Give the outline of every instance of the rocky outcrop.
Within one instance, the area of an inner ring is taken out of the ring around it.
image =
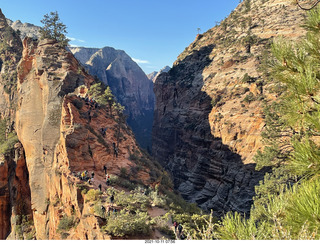
[[[154,83],[158,77],[161,73],[167,72],[171,69],[170,68],[169,66],[165,66],[165,67],[161,69],[161,70],[157,72],[158,71],[155,71],[147,75],[148,79],[152,80]]]
[[[16,98],[15,91],[17,79],[17,73],[16,71],[17,65],[21,58],[22,54],[22,44],[19,35],[7,24],[6,19],[0,9],[0,70],[1,75],[0,78],[0,95],[3,99],[0,99],[0,115],[1,119],[6,118],[10,119],[10,123],[14,121],[14,105]]]
[[[249,212],[254,194],[254,187],[262,179],[266,169],[260,172],[255,171],[255,166],[253,158],[258,149],[262,149],[261,132],[264,126],[262,111],[263,103],[275,99],[269,92],[272,88],[272,84],[265,84],[263,73],[259,68],[267,55],[269,44],[274,36],[284,35],[288,38],[296,38],[304,32],[300,29],[304,13],[299,11],[290,1],[277,0],[267,1],[244,1],[218,26],[211,29],[202,35],[198,35],[195,40],[178,58],[169,72],[161,74],[157,79],[154,86],[156,97],[156,103],[153,127],[153,155],[173,174],[175,186],[182,194],[189,201],[198,203],[203,209],[213,209],[215,214],[219,216],[228,211]]]
[[[28,171],[25,160],[23,146],[19,143],[15,143],[14,134],[15,113],[16,101],[16,90],[17,74],[16,69],[22,55],[22,44],[19,37],[8,25],[4,16],[0,9],[0,67],[1,71],[0,82],[0,122],[1,126],[0,145],[1,145],[0,154],[0,239],[6,239],[12,229],[11,223],[14,222],[18,225],[21,225],[21,220],[17,216],[25,216],[32,219],[31,210],[30,191],[28,177]],[[14,137],[8,138],[9,134]],[[12,147],[9,148],[10,143]]]
[[[122,50],[116,50],[110,47],[101,48],[68,47],[68,48],[82,64],[86,67],[92,75],[97,77],[106,84],[110,86],[114,94],[119,102],[126,107],[126,113],[128,117],[127,121],[134,133],[140,145],[146,149],[151,147],[151,134],[153,117],[154,101],[153,84],[148,79],[140,67]],[[28,37],[35,39],[40,39],[40,31],[41,27],[28,23],[23,23],[19,20],[15,21],[7,20],[9,26],[16,31],[19,31],[21,39]]]
[[[128,116],[127,121],[134,133],[139,144],[144,148],[151,147],[151,134],[153,117],[154,101],[153,84],[146,76],[140,67],[122,50],[116,50],[110,47],[105,47],[101,49],[76,47],[70,47],[71,51],[80,62],[89,70],[90,74],[97,76],[102,82],[110,87],[117,100],[126,108],[125,112]]]
[[[0,239],[101,239],[112,239],[101,227],[106,224],[106,218],[101,218],[96,212],[94,204],[88,199],[86,192],[91,189],[95,191],[101,183],[101,191],[96,191],[102,196],[99,203],[107,208],[106,197],[106,188],[104,165],[108,170],[108,174],[122,183],[147,185],[154,188],[162,182],[163,175],[162,168],[141,151],[131,130],[125,122],[125,117],[118,111],[84,99],[89,88],[95,82],[95,78],[89,75],[72,54],[55,41],[46,39],[39,42],[31,38],[25,38],[23,44],[17,33],[8,26],[5,18],[0,10],[0,64],[1,68],[0,91],[2,96],[0,100],[0,175]],[[91,182],[86,182],[77,175],[85,171],[96,174]],[[124,184],[121,189],[127,189]]]
[[[39,39],[41,27],[28,23],[23,23],[19,20],[13,21],[9,19],[7,19],[7,22],[8,24],[13,30],[21,32],[20,33],[21,40],[22,39],[26,38],[24,37],[29,37],[35,39]]]
[[[132,161],[133,153],[138,157],[142,154],[136,142],[132,132],[125,123],[124,118],[117,114],[116,110],[110,110],[85,101],[84,97],[88,89],[94,81],[93,77],[87,74],[72,54],[59,46],[60,44],[52,40],[43,40],[39,42],[26,38],[23,42],[23,56],[18,68],[18,101],[16,115],[16,131],[25,151],[25,157],[29,178],[32,212],[36,239],[58,239],[62,238],[75,239],[110,239],[111,237],[99,231],[104,223],[92,214],[92,206],[84,201],[85,197],[79,185],[85,184],[76,177],[77,172],[89,171],[95,173],[95,180],[91,188],[97,188],[99,183],[105,184],[105,174],[102,166],[107,166],[109,174],[120,176],[126,174],[127,180],[153,186],[158,183],[161,179],[153,177],[151,170],[160,170],[155,168],[151,169],[152,164],[137,166],[138,161]],[[63,232],[59,231],[60,221],[66,216],[74,219],[77,224],[72,230]],[[101,129],[107,129],[104,136]],[[155,175],[162,175],[158,171]],[[16,235],[12,234],[12,240]]]
[[[11,232],[12,234],[12,226],[21,226],[22,220],[18,217],[23,216],[32,220],[31,201],[29,183],[29,176],[28,171],[25,160],[24,153],[23,149],[20,143],[17,143],[11,153],[2,158],[0,164],[0,173],[1,177],[0,182],[0,231],[0,239],[6,239]],[[16,239],[20,239],[19,235],[18,233]]]
[[[84,76],[77,76],[73,74],[72,70],[78,62],[73,58],[71,54],[61,48],[57,48],[58,44],[53,41],[46,40],[39,43],[34,42],[30,39],[25,39],[23,56],[18,71],[19,76],[18,85],[18,107],[16,115],[16,128],[19,139],[25,148],[27,165],[30,177],[29,179],[31,192],[33,215],[38,239],[48,239],[46,228],[42,227],[46,225],[47,209],[48,205],[46,200],[50,195],[48,187],[52,178],[51,175],[54,167],[56,147],[60,139],[60,126],[62,106],[64,96],[82,84],[88,83],[93,80],[85,80]]]

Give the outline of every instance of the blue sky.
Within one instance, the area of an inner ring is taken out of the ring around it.
[[[109,46],[126,51],[140,66],[147,74],[160,69],[167,65],[171,66],[181,52],[195,39],[199,27],[203,33],[213,27],[217,22],[227,17],[230,13],[238,4],[239,0],[150,0],[56,0],[52,1],[36,0],[2,0],[0,7],[7,18],[14,20],[19,20],[41,26],[41,20],[44,14],[54,11],[58,11],[61,21],[67,26],[68,36],[72,38],[71,44],[79,46],[92,47],[100,47]]]

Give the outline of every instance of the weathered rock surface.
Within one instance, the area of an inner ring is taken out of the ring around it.
[[[144,165],[138,160],[143,154],[140,150],[132,133],[122,117],[114,111],[110,111],[105,107],[94,106],[85,102],[84,97],[88,89],[94,81],[93,77],[87,74],[75,57],[53,40],[36,41],[31,38],[24,39],[23,45],[18,35],[7,24],[5,17],[0,11],[0,59],[1,68],[0,91],[2,95],[0,102],[1,120],[7,119],[7,129],[1,128],[1,135],[16,131],[20,142],[0,156],[0,239],[106,239],[112,238],[100,229],[106,222],[94,214],[92,203],[85,201],[86,197],[80,186],[84,185],[88,188],[97,188],[99,183],[105,183],[105,174],[102,166],[107,166],[109,175],[120,176],[126,175],[126,179],[132,182],[139,182],[153,187],[161,181],[161,168],[145,158]],[[74,175],[85,170],[95,173],[94,183],[89,185]],[[74,226],[69,230],[63,230],[60,224],[65,217],[73,219]],[[108,128],[104,137],[101,128]],[[114,152],[114,143],[117,148],[118,156]]]
[[[170,68],[169,66],[165,66],[165,67],[161,69],[161,70],[157,72],[158,71],[155,71],[147,75],[148,79],[152,80],[154,83],[158,77],[161,73],[167,72],[171,69]]]
[[[68,47],[69,49],[75,56],[89,71],[92,75],[97,77],[106,84],[110,86],[114,94],[119,102],[126,107],[126,112],[128,116],[128,123],[132,129],[140,145],[145,148],[151,148],[151,135],[154,106],[154,100],[153,85],[138,65],[122,50],[116,50],[110,47],[101,48]],[[16,31],[20,30],[20,35],[21,39],[28,37],[35,39],[40,39],[40,27],[29,23],[22,23],[20,20],[14,21],[7,19],[7,23]],[[166,72],[169,67],[165,67]]]
[[[44,40],[37,43],[28,38],[23,41],[24,47],[23,56],[18,69],[18,106],[16,114],[16,128],[19,139],[24,147],[29,175],[33,220],[37,239],[60,239],[62,234],[57,231],[60,219],[66,214],[74,216],[78,224],[67,236],[68,239],[109,239],[110,237],[102,233],[95,217],[84,213],[84,211],[90,212],[92,207],[83,203],[83,196],[76,184],[81,182],[72,174],[84,171],[95,172],[95,178],[103,183],[104,177],[103,165],[107,166],[109,174],[120,175],[124,168],[128,174],[127,179],[136,180],[148,185],[157,184],[157,179],[151,178],[149,167],[136,167],[136,163],[130,160],[130,155],[134,153],[141,154],[131,131],[114,110],[112,113],[105,108],[96,108],[83,99],[86,89],[78,87],[82,85],[89,87],[95,79],[87,74],[72,54],[59,46],[59,44],[51,40]],[[118,145],[118,157],[114,155],[113,143]],[[106,135],[102,137],[101,128],[107,128]],[[137,168],[131,175],[132,168]]]
[[[22,214],[30,216],[31,214],[31,201],[29,183],[28,179],[29,177],[28,171],[25,160],[23,148],[19,142],[15,147],[11,154],[7,155],[1,159],[0,166],[0,228],[0,239],[5,239],[12,231],[12,227],[21,224],[16,216],[21,216]],[[13,225],[10,223],[17,223]]]
[[[274,99],[269,92],[272,86],[264,83],[262,72],[259,67],[264,58],[264,53],[273,37],[283,35],[287,38],[298,38],[303,32],[299,26],[302,22],[304,13],[288,1],[280,0],[252,1],[249,7],[242,3],[218,26],[211,29],[202,35],[198,35],[196,39],[178,58],[169,72],[159,75],[154,85],[154,89],[156,96],[156,103],[153,127],[153,155],[173,174],[175,186],[185,198],[192,202],[197,202],[203,209],[213,209],[216,216],[231,210],[246,212],[250,210],[254,188],[263,177],[264,171],[256,172],[253,157],[258,149],[262,149],[261,134],[264,124],[262,113],[263,102]],[[247,40],[253,37],[249,47]]]
[[[12,221],[19,222],[16,216],[22,213],[31,214],[30,190],[28,183],[28,172],[24,156],[24,152],[21,144],[17,143],[6,155],[0,153],[0,239],[6,239],[12,228],[11,223]],[[14,112],[16,100],[16,94],[15,90],[17,78],[17,74],[16,69],[22,55],[22,44],[19,37],[8,25],[4,16],[0,9],[0,68],[1,72],[0,81],[0,117],[1,123],[5,128],[6,132],[1,131],[1,141],[3,137],[13,130],[14,126]],[[4,145],[2,145],[2,150],[3,150]]]
[[[40,35],[40,31],[41,27],[28,23],[23,23],[19,20],[13,21],[9,19],[7,19],[7,22],[10,27],[16,31],[20,30],[20,35],[21,39],[25,39],[23,38],[28,37],[35,39],[39,39]]]
[[[77,47],[69,47],[70,50],[81,63],[88,69],[90,74],[98,77],[101,81],[110,86],[113,93],[119,102],[126,108],[125,112],[128,116],[127,121],[134,133],[139,144],[144,148],[151,147],[151,135],[154,106],[154,101],[153,84],[147,77],[140,67],[122,50],[116,50],[110,47],[105,47],[101,49]]]

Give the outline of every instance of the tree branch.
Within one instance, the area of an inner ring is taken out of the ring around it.
[[[314,3],[312,7],[308,8],[305,8],[300,5],[299,0],[296,0],[296,2],[300,9],[305,10],[307,11],[312,9],[317,6],[317,5],[320,1],[320,0],[318,0]]]

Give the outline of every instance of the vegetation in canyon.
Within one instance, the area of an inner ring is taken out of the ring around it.
[[[60,22],[57,12],[49,13],[42,22],[46,26],[42,30],[43,39],[50,38],[61,43],[58,48],[51,43],[46,43],[36,52],[35,40],[23,43],[31,48],[24,55],[26,63],[17,73],[15,63],[8,59],[12,37],[19,34],[6,27],[0,46],[0,66],[6,67],[0,81],[6,95],[10,96],[10,108],[16,106],[15,93],[21,84],[40,82],[39,97],[51,89],[61,90],[52,100],[61,95],[60,109],[44,110],[48,115],[49,130],[59,126],[59,142],[40,148],[39,155],[49,162],[48,152],[55,151],[48,171],[40,171],[46,175],[46,181],[30,183],[28,173],[26,183],[37,198],[43,201],[36,206],[33,215],[29,212],[12,210],[11,222],[12,228],[11,239],[40,239],[44,236],[54,239],[108,239],[152,239],[156,238],[200,240],[264,240],[319,239],[320,209],[320,59],[320,7],[309,12],[304,25],[306,33],[300,40],[290,41],[283,38],[276,38],[271,45],[266,44],[267,50],[259,56],[261,76],[255,77],[248,72],[238,79],[241,85],[256,85],[256,89],[242,88],[241,107],[246,108],[257,101],[264,103],[263,119],[265,123],[262,135],[264,146],[254,157],[257,170],[268,169],[262,181],[256,187],[250,214],[231,210],[218,220],[213,211],[201,210],[197,204],[185,201],[177,191],[168,172],[146,152],[140,149],[125,121],[124,108],[117,100],[109,87],[86,73],[84,68],[63,48],[68,44],[65,25]],[[16,111],[12,109],[11,115],[0,119],[0,153],[7,157],[1,166],[11,163],[10,168],[15,168],[18,164],[7,159],[13,156],[19,139],[12,122]],[[231,30],[224,39],[217,38],[217,44],[226,49],[237,43],[244,47],[245,56],[232,56],[240,62],[253,57],[254,45],[265,41],[248,31],[241,38],[235,39]],[[176,78],[183,73],[183,66],[188,62],[206,66],[213,49],[189,53],[187,49],[180,57],[182,64],[174,66],[164,77]],[[218,94],[214,97],[195,97],[211,104],[207,110],[221,107],[226,101]],[[221,58],[218,66],[222,69],[227,69],[236,64],[234,60],[225,61]],[[249,13],[252,9],[252,1],[244,0],[242,6],[243,14]],[[89,168],[95,176],[83,178],[75,173]],[[46,185],[46,196],[34,191],[37,185]],[[174,231],[173,221],[183,226],[183,236]],[[221,161],[222,166],[215,171],[223,178],[227,168],[222,164],[229,161]],[[44,50],[47,56],[35,58],[33,65],[30,57]],[[271,97],[258,91],[266,87],[276,95]],[[66,58],[55,63],[49,59],[50,54]],[[243,20],[240,25],[244,34],[250,20]],[[30,178],[37,178],[39,164],[30,173]],[[108,162],[108,174],[101,172],[102,164]],[[229,188],[220,194],[227,197],[235,191]],[[227,21],[221,21],[219,30],[227,30]],[[177,89],[172,87],[174,100],[180,96]],[[211,169],[204,158],[203,163],[206,172]],[[29,100],[21,95],[19,106]],[[18,80],[24,71],[31,76]],[[196,189],[207,179],[193,177],[200,182]],[[12,200],[17,195],[15,187],[10,196]],[[69,74],[62,80],[60,70]],[[0,195],[8,190],[6,181]],[[219,142],[219,150],[227,150],[223,144]],[[228,178],[231,187],[236,188],[235,182]],[[186,90],[193,86],[191,77],[190,84],[185,84]],[[238,12],[232,12],[231,18],[238,18]],[[43,127],[32,131],[32,137]],[[204,139],[209,131],[202,130]],[[212,79],[216,74],[211,73],[207,78]],[[196,124],[187,130],[195,131]],[[190,71],[190,75],[197,73],[196,69]],[[25,125],[20,128],[27,130],[29,125]],[[48,80],[51,87],[44,86]],[[244,184],[242,177],[238,185]],[[198,41],[204,36],[198,35]],[[17,183],[10,180],[12,186]],[[45,50],[45,45],[52,45]],[[217,111],[218,117],[223,116]],[[213,182],[217,179],[209,178]]]

